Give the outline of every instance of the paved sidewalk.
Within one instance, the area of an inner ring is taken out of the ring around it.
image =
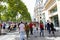
[[[15,40],[16,36],[16,35],[20,34],[17,32],[10,32],[5,35],[1,35],[0,37],[0,40]]]
[[[39,36],[39,32],[37,33],[37,37],[33,36],[35,35],[29,35],[31,36],[27,39],[30,40],[60,40],[60,31],[55,32],[55,38],[51,33],[50,36],[46,30],[44,34],[45,34],[45,37],[41,37]],[[20,38],[20,36],[18,34],[15,39],[15,40],[19,40]]]
[[[1,35],[0,40],[14,40],[15,36],[16,35],[4,35],[6,36],[2,36]]]
[[[37,33],[37,37],[33,36],[35,35],[29,35],[31,36],[27,39],[30,40],[60,40],[60,31],[55,32],[55,37],[53,37],[51,33],[49,36],[47,31],[45,31],[44,35],[45,33],[45,37],[41,37],[39,36],[39,32]],[[20,37],[19,32],[10,32],[12,33],[7,33],[9,34],[5,35],[0,36],[0,40],[20,40]]]

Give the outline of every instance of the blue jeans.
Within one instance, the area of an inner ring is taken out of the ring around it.
[[[34,30],[33,32],[34,36],[37,36],[37,30]]]
[[[44,30],[40,29],[40,37],[42,33],[42,36],[44,36]]]
[[[26,32],[22,31],[20,33],[20,40],[24,40],[25,38],[25,33]]]
[[[48,31],[50,35],[51,31],[51,30],[49,29]]]

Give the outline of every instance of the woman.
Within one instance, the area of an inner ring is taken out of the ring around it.
[[[27,37],[28,40],[29,34],[29,26],[26,22],[25,24],[25,29]]]

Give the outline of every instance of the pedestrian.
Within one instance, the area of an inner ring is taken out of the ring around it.
[[[40,22],[40,36],[43,36],[44,38],[44,27],[43,22]]]
[[[53,23],[51,21],[50,25],[52,34],[54,35],[52,36],[55,36],[55,32],[54,34],[55,29]]]
[[[33,34],[36,38],[37,36],[37,28],[34,24],[33,26]]]
[[[4,22],[2,25],[3,29],[5,29],[6,25]]]
[[[45,30],[47,30],[47,22],[45,22]]]
[[[1,34],[2,24],[0,22],[0,36]]]
[[[25,25],[22,21],[19,26],[19,28],[20,32],[19,30],[20,36],[20,40],[25,40]]]
[[[10,29],[10,25],[9,25],[8,29],[9,33],[11,30]]]
[[[17,26],[15,22],[13,29],[16,30],[16,26]]]
[[[47,20],[47,28],[49,35],[51,33],[50,26],[50,22],[51,21]]]
[[[40,26],[39,28],[40,25],[37,21],[36,24],[36,29],[38,34],[39,30]]]
[[[25,25],[25,29],[27,37],[28,40],[29,34],[29,28],[30,30],[28,23],[26,21]]]
[[[33,34],[33,29],[32,25],[33,27],[32,21],[29,25],[30,29],[30,34],[34,35]]]
[[[12,31],[14,26],[13,25],[12,23],[10,26],[10,31]]]

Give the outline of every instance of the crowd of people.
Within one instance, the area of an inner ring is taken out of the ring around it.
[[[6,22],[2,22],[1,24],[0,22],[0,35],[3,33],[10,32],[14,30],[16,30],[17,24],[12,22],[10,23]]]
[[[36,25],[37,24],[33,22],[27,23],[29,22],[23,23],[22,21],[19,25],[19,28],[20,32],[19,30],[20,34],[20,40],[24,40],[24,37],[26,36],[24,36],[26,32],[27,40],[29,36],[30,35],[34,35],[36,37],[38,36],[36,35],[38,32],[39,29],[40,31],[40,38],[41,36],[44,37],[44,30],[47,30],[50,35],[52,33],[54,37],[55,35],[55,33],[54,33],[56,30],[54,27],[53,23],[48,20],[47,19],[47,23],[46,22],[45,27],[42,21],[41,23],[40,21],[39,26],[38,28]]]
[[[25,39],[25,36],[27,36],[27,39],[28,39],[29,35],[34,35],[35,37],[37,37],[38,30],[41,31],[39,32],[40,38],[42,36],[44,37],[44,30],[47,30],[50,35],[52,32],[53,36],[55,36],[55,31],[57,30],[54,28],[54,24],[48,20],[47,20],[46,24],[44,25],[42,21],[40,23],[38,23],[38,25],[36,25],[37,23],[36,22],[30,22],[28,23],[28,22],[21,22],[16,24],[16,23],[11,23],[11,24],[8,24],[8,23],[2,23],[2,24],[0,24],[0,29],[3,28],[3,29],[8,29],[9,30],[9,32],[13,30],[16,30],[17,26],[19,30],[19,33],[20,33],[20,40],[24,40]],[[1,31],[1,30],[0,30]],[[26,35],[25,35],[26,34]]]

